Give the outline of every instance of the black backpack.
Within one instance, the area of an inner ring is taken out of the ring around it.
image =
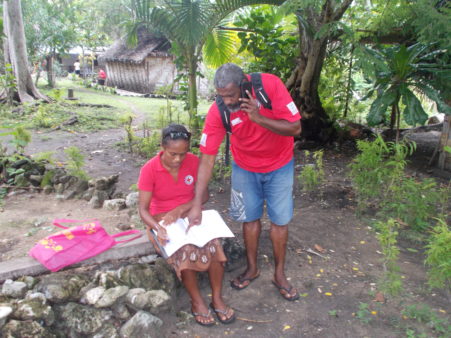
[[[229,136],[232,132],[231,129],[230,112],[222,99],[222,96],[216,95],[215,101],[219,110],[220,115],[225,129],[227,133],[226,138],[226,144],[225,163],[227,167],[229,164],[229,153],[230,143]],[[269,97],[265,91],[262,84],[261,73],[251,73],[251,82],[255,93],[258,100],[264,107],[268,109],[272,109],[271,101]]]

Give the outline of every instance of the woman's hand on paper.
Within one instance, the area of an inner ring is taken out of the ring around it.
[[[158,228],[157,234],[157,238],[160,243],[160,244],[164,246],[169,240],[166,229],[164,225],[160,224]]]
[[[175,208],[170,211],[166,213],[166,214],[162,219],[162,223],[166,226],[167,226],[175,222],[181,217],[181,213],[178,208]]]

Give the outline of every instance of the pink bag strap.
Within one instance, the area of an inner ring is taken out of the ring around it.
[[[99,221],[96,219],[81,220],[65,219],[54,219],[53,221],[53,225],[64,229],[68,229],[68,227],[61,224],[62,223],[81,223],[86,222]]]
[[[142,236],[142,234],[140,230],[130,230],[122,232],[112,235],[111,237],[115,238],[129,235],[134,234],[138,234],[138,235],[128,239],[119,241],[115,241],[115,244],[128,242],[138,238]]]

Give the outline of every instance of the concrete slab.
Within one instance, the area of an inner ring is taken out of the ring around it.
[[[100,264],[112,260],[144,256],[156,253],[145,232],[146,231],[142,231],[142,236],[139,238],[130,242],[118,244],[112,248],[98,255],[84,261],[65,268],[66,269],[89,265]],[[8,279],[15,279],[21,276],[34,276],[49,272],[51,272],[33,258],[29,257],[26,257],[3,262],[0,262],[0,283]]]

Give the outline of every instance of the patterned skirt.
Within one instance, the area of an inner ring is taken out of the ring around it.
[[[174,269],[179,279],[181,280],[181,271],[187,269],[198,271],[206,271],[209,269],[211,262],[216,262],[225,263],[227,260],[222,247],[221,243],[219,239],[213,239],[207,243],[201,248],[191,244],[188,244],[182,247],[167,259],[167,261]]]
[[[178,278],[181,280],[181,271],[187,269],[198,271],[206,271],[209,269],[211,262],[218,262],[223,264],[227,261],[220,239],[213,239],[205,244],[202,248],[191,244],[184,245],[166,260],[174,269]],[[160,253],[159,249],[155,242],[153,237],[150,233],[149,227],[147,227],[147,231],[148,237],[157,252]],[[161,214],[153,216],[157,221],[161,220],[164,214]]]

